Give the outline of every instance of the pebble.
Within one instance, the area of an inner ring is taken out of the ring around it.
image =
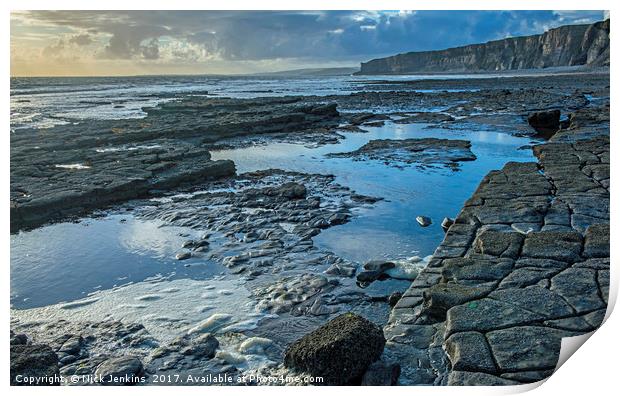
[[[416,219],[420,226],[425,227],[426,227],[432,224],[432,219],[426,216],[417,216]]]

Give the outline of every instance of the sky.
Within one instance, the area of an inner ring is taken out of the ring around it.
[[[82,76],[160,74],[229,74],[256,73],[301,68],[359,66],[360,62],[404,52],[440,49],[521,35],[539,34],[550,28],[568,24],[591,23],[605,18],[603,11],[43,11],[15,11],[11,13],[11,76]]]

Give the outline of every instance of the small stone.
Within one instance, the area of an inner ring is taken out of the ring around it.
[[[426,216],[418,216],[417,215],[416,220],[421,227],[426,227],[432,224],[432,219]]]
[[[189,252],[182,252],[177,254],[176,254],[175,258],[178,260],[184,260],[188,259],[192,257],[192,254]]]

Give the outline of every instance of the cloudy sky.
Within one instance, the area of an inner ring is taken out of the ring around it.
[[[603,11],[261,11],[20,11],[11,13],[11,75],[121,75],[146,74],[217,74],[248,73],[310,67],[356,66],[362,61],[403,52],[439,49],[514,36],[540,33],[550,28],[566,24],[589,23],[603,19]]]

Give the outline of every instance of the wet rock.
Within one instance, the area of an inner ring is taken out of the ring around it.
[[[177,254],[176,254],[175,258],[177,259],[175,260],[185,260],[191,258],[192,256],[191,252],[182,252]]]
[[[314,107],[310,109],[309,113],[312,114],[318,115],[337,116],[340,114],[337,110],[337,104],[335,103],[329,103],[331,104],[327,104]]]
[[[560,350],[562,333],[556,330],[542,327],[528,326],[521,326],[512,328],[494,331],[488,333],[487,338],[496,361],[501,370],[510,371],[515,371],[551,369],[555,368],[558,360]]]
[[[597,224],[589,226],[586,230],[585,235],[583,257],[610,257],[610,231],[609,224]]]
[[[48,345],[38,344],[33,344],[27,345],[19,344],[10,346],[10,367],[11,385],[30,385],[22,382],[23,378],[28,377],[34,377],[40,379],[41,383],[32,385],[59,385],[59,378],[58,357],[54,351]]]
[[[478,235],[475,242],[475,248],[477,252],[494,256],[499,257],[517,258],[520,252],[524,237],[522,234],[513,232],[506,232],[487,230]]]
[[[473,332],[463,332],[454,334],[445,341],[445,348],[452,364],[452,369],[460,371],[468,371],[494,373],[496,370],[492,355],[484,335],[480,333],[471,331]]]
[[[386,279],[390,276],[385,273],[389,270],[395,268],[395,263],[387,261],[379,260],[372,260],[365,263],[363,267],[363,271],[357,274],[357,281],[362,284],[368,284],[373,282],[377,280],[381,280]]]
[[[219,342],[210,332],[205,334],[200,334],[193,337],[189,335],[180,340],[175,341],[174,345],[181,345],[185,346],[181,351],[182,354],[187,355],[191,355],[196,358],[205,358],[210,359],[214,357],[219,346]]]
[[[480,258],[466,258],[459,257],[455,258],[448,258],[444,260],[444,264],[441,272],[442,276],[445,281],[455,281],[459,282],[466,281],[475,281],[480,282],[500,280],[510,273],[513,267],[513,260],[505,258],[492,259]]]
[[[105,385],[131,385],[140,383],[145,375],[143,365],[139,358],[129,356],[125,356],[121,357],[106,359],[102,364],[98,366],[95,372],[96,376],[101,378],[101,383]]]
[[[432,219],[426,216],[418,216],[417,215],[416,220],[421,227],[426,227],[432,224]]]
[[[480,372],[454,371],[451,371],[448,377],[447,385],[454,386],[496,386],[519,385],[520,383],[516,381],[503,378],[489,374]]]
[[[432,318],[444,319],[447,311],[453,307],[483,297],[489,293],[491,289],[487,287],[477,287],[462,285],[454,283],[448,283],[444,284],[438,284],[430,287],[423,292],[424,301],[423,306],[423,313]]]
[[[28,337],[24,334],[15,334],[12,330],[10,333],[10,345],[26,345],[28,342]]]
[[[378,160],[393,166],[402,166],[402,164],[434,165],[442,165],[452,169],[458,162],[469,161],[473,161],[477,158],[470,150],[471,144],[469,141],[459,140],[428,138],[414,139],[392,140],[387,139],[372,140],[357,150],[345,153],[334,153],[328,154],[328,157],[339,158],[353,158],[357,160]]]
[[[396,305],[403,295],[403,293],[401,292],[396,291],[396,292],[391,293],[388,298],[388,302],[391,307],[393,307]]]
[[[581,252],[582,246],[582,236],[577,232],[565,232],[544,231],[528,234],[525,240],[523,247],[522,256],[537,258],[542,258],[558,260],[569,262],[577,261]]]
[[[489,297],[499,301],[505,302],[542,315],[547,318],[565,317],[573,314],[573,310],[569,304],[557,293],[544,287],[534,286],[517,289],[508,289],[496,290],[489,294]]]
[[[599,291],[596,279],[596,271],[588,268],[568,268],[551,279],[551,285],[550,290],[558,294],[573,307],[576,311],[580,313],[602,308],[606,305],[599,296]]]
[[[363,386],[392,386],[397,384],[401,369],[399,363],[388,364],[381,361],[376,361],[369,366],[362,379],[361,384]]]
[[[546,111],[536,112],[529,115],[527,120],[529,125],[533,127],[536,131],[545,136],[551,137],[553,132],[556,132],[560,127],[560,110],[552,110],[550,111]]]
[[[540,381],[545,379],[549,377],[553,374],[554,370],[540,370],[536,371],[528,371],[509,373],[505,373],[500,376],[504,378],[517,381],[521,383],[531,383]]]
[[[456,332],[469,331],[476,331],[483,332],[494,329],[527,324],[544,319],[542,315],[520,308],[508,303],[502,302],[487,298],[469,302],[449,309],[447,313],[446,328],[446,337]]]
[[[436,112],[422,112],[414,115],[401,118],[394,121],[394,123],[400,124],[419,123],[436,123],[449,122],[454,121],[454,118],[448,114],[444,113]]]
[[[385,340],[382,330],[375,324],[353,313],[347,313],[337,317],[323,326],[299,339],[286,349],[284,362],[285,366],[316,376],[324,377],[324,385],[339,385],[359,383],[370,364],[377,360],[383,351]]]
[[[60,353],[64,353],[70,355],[75,355],[79,354],[81,348],[84,341],[82,337],[78,335],[74,335],[67,339],[62,345],[58,351]]]
[[[379,260],[373,260],[366,262],[363,266],[364,270],[369,271],[376,271],[382,273],[386,271],[395,267],[395,263],[389,261]]]
[[[306,187],[302,184],[294,182],[288,182],[281,186],[267,189],[264,192],[265,195],[270,196],[275,196],[284,197],[290,199],[302,199],[306,197],[307,192]]]
[[[74,362],[78,359],[78,357],[74,355],[66,355],[59,360],[59,364],[62,366],[70,364]]]
[[[348,215],[344,213],[335,213],[335,214],[329,217],[328,221],[330,225],[338,225],[346,223],[348,220]]]
[[[363,271],[359,273],[358,273],[356,278],[358,282],[364,284],[368,284],[373,282],[377,280],[381,280],[389,278],[387,277],[389,276],[380,271]]]
[[[326,270],[325,271],[326,274],[333,275],[348,277],[350,277],[354,275],[357,269],[353,266],[347,265],[340,263],[334,263]]]
[[[451,225],[454,224],[454,220],[450,218],[446,217],[442,220],[441,225],[441,226],[445,233],[446,232],[447,232]]]

